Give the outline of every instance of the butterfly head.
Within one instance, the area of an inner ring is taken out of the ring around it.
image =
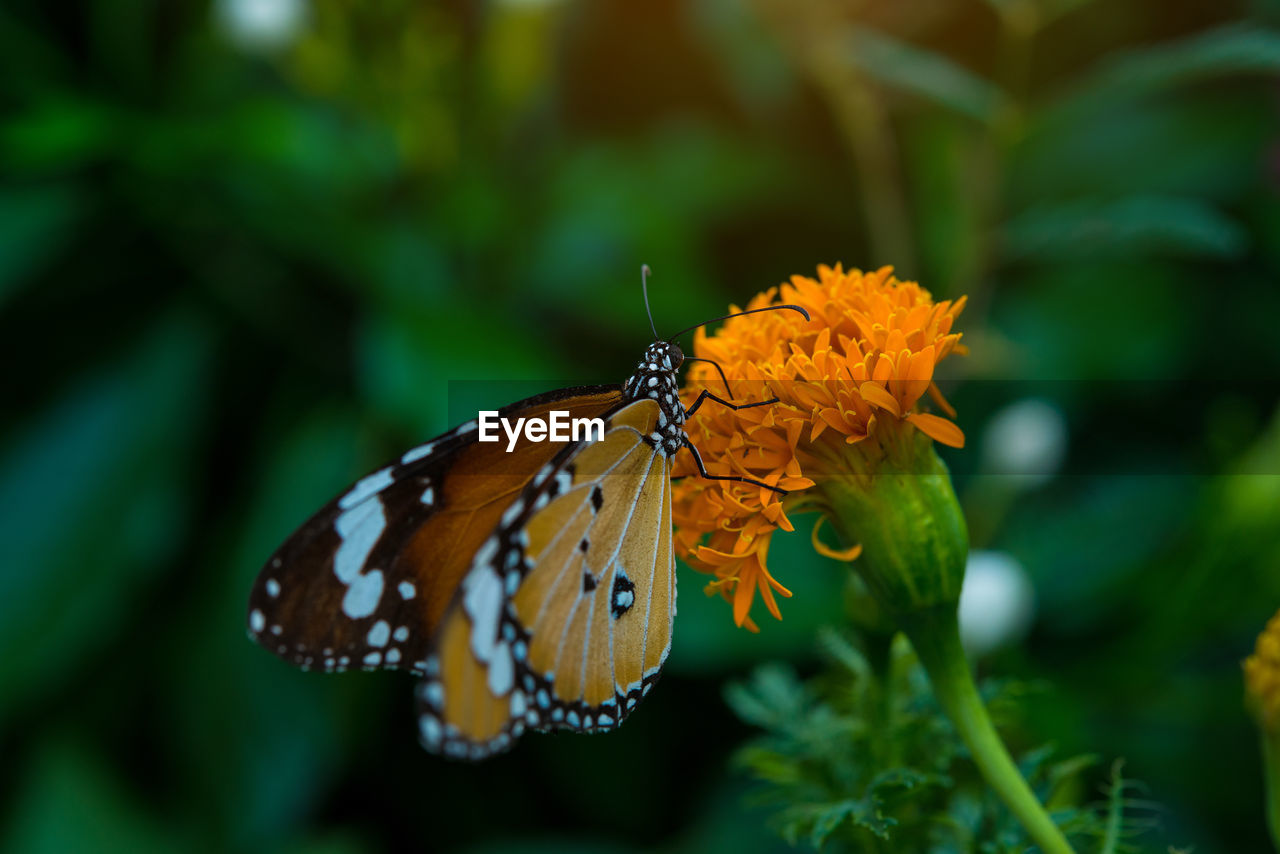
[[[632,375],[623,386],[624,393],[628,400],[638,400],[650,398],[656,401],[661,409],[657,430],[651,437],[656,446],[668,456],[673,456],[682,446],[684,435],[682,425],[685,419],[685,411],[680,399],[677,371],[684,361],[684,355],[679,346],[671,342],[658,340],[649,345]]]

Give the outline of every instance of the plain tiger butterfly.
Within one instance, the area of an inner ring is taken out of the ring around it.
[[[735,409],[776,403],[776,399],[736,405],[704,390],[687,409],[680,400],[677,373],[686,358],[673,340],[696,326],[649,345],[629,379],[620,386],[577,387],[539,395],[500,409],[501,418],[546,418],[552,410],[603,421],[604,433],[567,442],[478,442],[477,421],[470,421],[405,453],[352,485],[303,524],[271,555],[252,588],[248,608],[248,635],[277,656],[305,670],[405,669],[421,677],[415,693],[419,740],[431,752],[475,761],[506,749],[527,729],[596,732],[618,727],[655,684],[670,648],[676,604],[675,560],[672,541],[670,468],[675,453],[688,448],[704,477],[709,477],[682,424],[706,399]],[[776,306],[752,311],[788,309],[807,314],[797,306]],[[725,477],[775,489],[747,478]]]

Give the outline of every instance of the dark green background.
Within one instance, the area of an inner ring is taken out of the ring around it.
[[[819,262],[896,267],[943,298],[971,294],[960,325],[973,354],[944,368],[970,448],[948,452],[978,546],[1012,551],[1035,579],[1039,615],[1027,643],[981,662],[981,671],[1047,680],[1014,741],[1120,758],[1163,809],[1145,850],[1258,851],[1265,846],[1255,734],[1242,710],[1239,662],[1280,600],[1280,288],[1280,6],[1273,2],[1202,3],[1149,0],[909,0],[900,4],[706,0],[627,3],[315,2],[293,39],[271,47],[240,43],[208,4],[183,0],[13,1],[0,8],[0,351],[4,402],[0,457],[0,848],[16,851],[769,850],[784,848],[742,796],[751,786],[727,759],[750,733],[723,705],[722,686],[765,659],[815,668],[814,629],[840,619],[841,570],[811,555],[804,532],[776,543],[770,566],[797,594],[757,637],[733,628],[727,604],[701,596],[702,578],[684,568],[675,649],[662,685],[621,732],[605,736],[528,736],[514,753],[478,767],[442,763],[416,746],[408,677],[295,673],[244,638],[244,598],[261,562],[292,528],[357,475],[450,424],[450,383],[481,379],[504,404],[502,380],[560,384],[621,381],[649,338],[636,272],[649,262],[658,329],[683,328]],[[1068,457],[1059,476],[1015,498],[984,469],[983,426],[1000,405],[1028,395],[1054,402],[1069,425]]]

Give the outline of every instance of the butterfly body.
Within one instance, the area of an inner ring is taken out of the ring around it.
[[[405,669],[423,677],[415,693],[420,740],[429,750],[457,758],[480,759],[508,748],[526,729],[596,731],[615,728],[653,686],[669,651],[676,596],[671,524],[670,460],[687,442],[676,374],[684,358],[676,345],[657,340],[622,386],[586,387],[541,395],[505,408],[502,413],[530,417],[563,408],[575,417],[602,417],[604,438],[570,442],[520,442],[509,454],[499,445],[478,443],[475,420],[418,447],[360,480],[311,518],[270,557],[250,594],[249,636],[280,657],[307,670]]]

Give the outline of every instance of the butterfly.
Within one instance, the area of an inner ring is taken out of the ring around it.
[[[419,740],[426,749],[452,758],[478,760],[508,749],[526,729],[595,732],[616,728],[655,685],[670,649],[677,598],[671,515],[671,464],[678,451],[690,450],[702,477],[710,477],[682,425],[707,400],[737,409],[772,404],[776,399],[736,405],[704,389],[688,408],[680,400],[677,372],[687,358],[673,339],[660,339],[649,315],[655,337],[624,384],[563,389],[528,398],[497,411],[501,419],[545,420],[556,410],[572,419],[599,418],[604,430],[566,441],[546,441],[482,442],[479,418],[417,446],[352,484],[305,522],[269,557],[250,593],[247,618],[249,637],[282,659],[305,670],[402,669],[421,677],[414,695]],[[725,316],[780,309],[804,310],[795,306],[773,306]],[[743,476],[718,476],[773,488]],[[646,266],[641,284],[648,309]]]

